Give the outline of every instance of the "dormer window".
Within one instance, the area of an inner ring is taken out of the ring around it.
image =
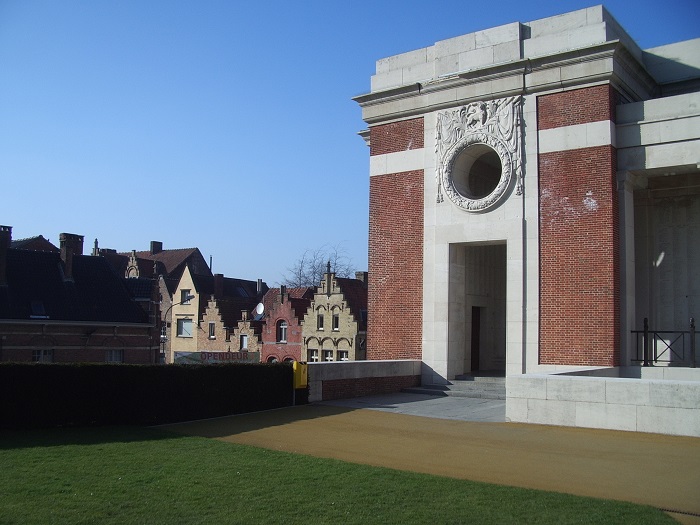
[[[191,298],[190,296],[192,295],[190,289],[185,289],[181,290],[181,304],[186,305],[191,304],[190,302]]]

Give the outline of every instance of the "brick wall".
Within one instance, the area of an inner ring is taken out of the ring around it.
[[[371,128],[370,156],[424,148],[424,130],[423,117],[414,119],[408,120],[376,126]]]
[[[422,354],[421,342],[422,336],[423,208],[423,170],[371,177],[370,181],[369,258],[367,353],[367,359],[420,359]]]
[[[369,268],[368,293],[367,359],[420,359],[422,355],[422,286],[423,264],[423,215],[424,175],[423,170],[381,175],[370,177],[369,216]],[[394,153],[423,147],[423,117],[414,119],[372,127],[370,131],[371,155]]]
[[[607,120],[615,121],[615,108],[619,99],[618,93],[607,84],[593,87],[572,90],[538,97],[537,101],[538,123],[538,129],[541,130]]]
[[[616,184],[616,150],[611,145],[539,154],[540,261],[540,364],[618,366],[620,341],[619,220]],[[538,97],[538,126],[542,129],[579,124],[614,118],[616,95],[608,85]]]
[[[346,379],[328,380],[323,382],[322,391],[322,399],[325,400],[354,398],[371,395],[377,395],[398,392],[405,388],[420,386],[421,379],[419,375],[411,376],[371,377]]]

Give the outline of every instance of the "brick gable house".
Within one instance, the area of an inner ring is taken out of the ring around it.
[[[366,273],[358,272],[356,279],[342,278],[336,277],[329,265],[320,284],[315,290],[312,301],[307,310],[302,322],[303,345],[305,357],[308,362],[329,361],[347,361],[362,360],[366,358],[366,349],[365,344],[367,329],[367,294]]]
[[[148,313],[134,301],[122,278],[116,274],[103,258],[83,255],[83,236],[64,233],[60,235],[60,253],[11,248],[11,226],[0,226],[0,361],[99,362],[156,363],[159,336],[156,327]]]
[[[282,286],[278,288],[272,288],[266,293],[263,301],[264,309],[264,326],[262,330],[262,347],[261,362],[292,361],[306,361],[306,356],[304,354],[301,321],[310,305],[314,289],[310,287],[289,288]]]
[[[211,276],[195,274],[190,268],[186,267],[175,290],[171,309],[172,323],[167,336],[171,341],[170,350],[165,362],[172,363],[176,352],[225,351],[239,351],[235,346],[241,342],[240,335],[250,335],[249,344],[255,343],[251,336],[259,334],[260,328],[253,324],[249,326],[239,326],[243,311],[251,312],[261,300],[269,287],[260,279],[254,281],[224,277],[221,273]],[[239,332],[234,340],[234,332],[238,328]]]

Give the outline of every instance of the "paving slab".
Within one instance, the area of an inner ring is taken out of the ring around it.
[[[412,401],[402,395],[385,397],[378,396],[350,401],[316,404],[166,426],[171,431],[271,449],[342,460],[351,462],[478,481],[638,503],[680,513],[673,516],[685,523],[700,523],[700,438],[592,429],[484,421],[464,420],[458,409],[442,418],[439,410],[449,411],[449,403],[433,397]],[[483,407],[476,403],[475,412]]]

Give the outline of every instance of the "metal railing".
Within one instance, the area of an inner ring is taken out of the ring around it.
[[[696,368],[696,341],[695,318],[690,318],[689,330],[680,330],[670,331],[649,329],[648,318],[644,318],[644,330],[634,330],[630,333],[636,334],[636,358],[632,361],[643,362],[643,366],[650,366],[659,362],[666,363],[689,364],[692,368]],[[640,342],[641,344],[641,357],[640,354]]]

